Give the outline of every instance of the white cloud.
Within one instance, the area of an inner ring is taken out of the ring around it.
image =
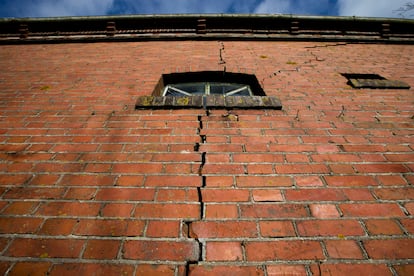
[[[4,2],[1,8],[8,9],[7,12],[13,16],[18,17],[40,17],[63,16],[99,15],[106,15],[111,8],[115,0],[26,0],[19,2],[10,0]]]
[[[338,5],[339,15],[344,16],[355,16],[378,17],[402,17],[396,10],[404,6],[408,1],[406,0],[338,0]],[[413,18],[414,11],[410,11],[403,15],[409,18]]]
[[[225,13],[231,11],[239,13],[250,13],[254,8],[259,0],[187,0],[115,0],[115,5],[121,7],[120,10],[124,12],[132,13],[151,14],[157,13],[160,14],[189,13]]]
[[[332,1],[326,0],[311,1],[307,0],[298,0],[294,1],[290,0],[263,0],[257,7],[254,12],[256,13],[275,14],[273,13],[284,14],[298,14],[309,15],[332,13],[334,8]]]
[[[270,0],[264,0],[263,2],[258,5],[254,12],[256,13],[269,14],[276,13],[280,14],[284,14],[291,13],[291,5],[289,0],[276,0],[278,1]]]

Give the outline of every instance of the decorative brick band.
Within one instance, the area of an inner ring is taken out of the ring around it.
[[[218,95],[195,95],[197,96],[180,97],[164,96],[166,97],[158,96],[142,96],[138,98],[135,107],[137,109],[168,109],[191,108],[226,109],[276,109],[280,110],[282,107],[280,100],[274,96],[228,96],[226,97]]]

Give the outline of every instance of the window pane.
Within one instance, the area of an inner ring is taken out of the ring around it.
[[[200,82],[196,83],[183,83],[173,84],[167,85],[166,90],[165,88],[164,96],[182,96],[201,95],[210,94],[228,96],[248,96],[252,95],[252,93],[249,86],[244,84],[230,83],[210,82]]]
[[[249,96],[251,95],[250,91],[247,87],[234,94],[231,95],[233,96]]]
[[[204,94],[205,92],[205,84],[203,83],[185,83],[181,84],[175,84],[170,86],[172,86],[179,89],[191,94]]]
[[[186,96],[186,95],[170,88],[167,88],[166,93],[165,91],[165,96]]]

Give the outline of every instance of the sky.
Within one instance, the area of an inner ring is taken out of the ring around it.
[[[0,0],[0,17],[41,17],[74,16],[113,15],[136,14],[198,14],[202,13],[251,14],[282,14],[315,15],[348,16],[410,18],[414,20],[414,9],[407,11],[403,11],[407,3],[414,5],[414,1],[402,0]]]

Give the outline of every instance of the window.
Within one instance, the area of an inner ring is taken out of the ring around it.
[[[211,82],[197,82],[195,83],[185,83],[171,84],[166,86],[163,93],[163,96],[182,96],[205,95],[211,95],[234,96],[254,96],[249,85],[233,83]]]
[[[250,109],[268,108],[269,109],[282,109],[280,101],[274,96],[266,96],[257,79],[254,75],[219,71],[204,71],[202,72],[174,73],[162,75],[151,96],[143,96],[138,98],[136,105],[136,109],[147,108],[220,108],[231,109],[235,108]]]
[[[396,80],[389,80],[377,74],[341,74],[348,79],[348,84],[354,88],[361,89],[365,88],[366,89],[410,89],[410,86],[404,82]]]

